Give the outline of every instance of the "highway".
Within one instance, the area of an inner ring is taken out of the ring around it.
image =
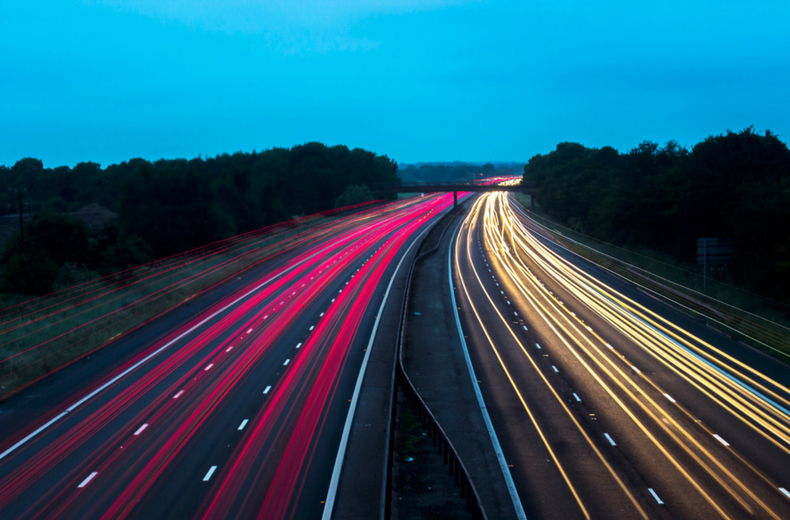
[[[121,339],[91,357],[27,389],[0,406],[0,519],[238,518],[319,518],[323,512],[343,428],[377,311],[399,259],[427,224],[452,205],[452,195],[408,199],[339,219],[317,229],[266,264]]]
[[[557,518],[790,518],[790,367],[726,336],[575,255],[545,237],[524,212],[504,193],[482,194],[460,227],[450,253],[458,312],[472,364],[518,497],[528,519]]]

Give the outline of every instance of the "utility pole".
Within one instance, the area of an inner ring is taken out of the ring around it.
[[[22,193],[27,191],[26,188],[9,188],[9,192],[13,194],[14,192],[17,194],[18,198],[19,224],[20,222],[20,249],[23,250],[24,248],[24,234],[23,213],[24,207],[22,201]]]

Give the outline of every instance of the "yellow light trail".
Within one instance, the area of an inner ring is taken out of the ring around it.
[[[619,399],[590,364],[582,359],[581,352],[646,414],[707,473],[750,514],[752,509],[738,489],[774,518],[780,518],[686,429],[645,391],[642,386],[613,361],[611,354],[603,349],[605,341],[564,306],[531,271],[522,256],[532,261],[553,280],[611,326],[725,409],[786,452],[790,453],[790,424],[788,417],[787,389],[603,284],[561,258],[536,239],[515,215],[505,194],[490,194],[479,198],[465,222],[470,231],[482,217],[485,242],[520,293],[546,322],[570,352],[681,473],[724,518],[728,516],[668,451],[633,414],[626,404]],[[777,486],[747,462],[748,467],[776,490]],[[640,374],[640,380],[662,393],[647,375]],[[536,295],[541,295],[546,303],[540,302]],[[682,413],[690,416],[686,410],[678,406]],[[522,346],[525,356],[533,360]]]

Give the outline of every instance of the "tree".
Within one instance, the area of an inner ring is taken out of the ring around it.
[[[354,205],[374,200],[374,197],[371,191],[367,186],[361,185],[351,185],[346,187],[341,195],[336,200],[335,207],[338,208]]]

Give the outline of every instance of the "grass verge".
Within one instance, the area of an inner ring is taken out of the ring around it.
[[[722,273],[709,273],[707,291],[703,287],[703,275],[701,266],[679,262],[660,252],[643,249],[638,250],[616,246],[588,236],[561,225],[547,217],[529,209],[529,198],[517,193],[516,199],[538,225],[566,247],[583,257],[632,282],[675,303],[694,316],[707,320],[710,325],[733,337],[768,353],[785,362],[790,361],[790,321],[786,318],[790,313],[790,306],[768,299],[715,278]]]

